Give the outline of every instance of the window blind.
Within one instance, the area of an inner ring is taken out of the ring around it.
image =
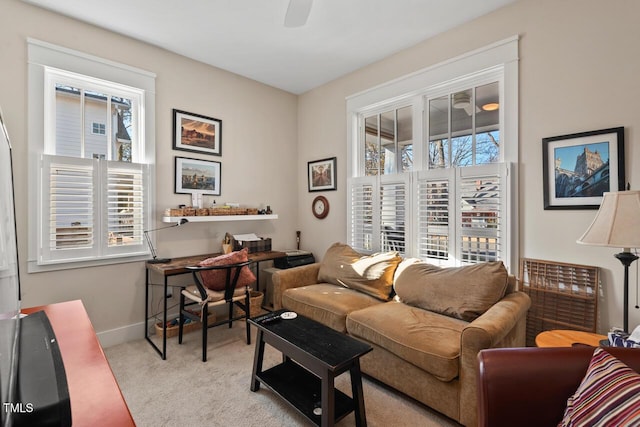
[[[349,243],[354,249],[364,251],[371,251],[374,247],[374,225],[378,229],[378,205],[379,199],[375,193],[377,186],[375,177],[361,177],[348,179],[349,197],[349,211],[350,215],[348,225]]]
[[[42,244],[42,250],[41,257],[46,260],[55,260],[69,257],[74,258],[89,256],[94,253],[95,241],[95,230],[96,218],[94,213],[97,202],[95,188],[97,173],[94,160],[57,156],[43,155],[42,198],[43,215],[41,236]]]
[[[107,223],[106,230],[108,234],[107,246],[110,247],[139,245],[143,244],[144,212],[146,165],[117,162],[107,162],[107,168],[106,193]]]
[[[383,251],[397,251],[401,253],[406,253],[406,238],[408,202],[409,178],[410,174],[392,175],[380,176],[380,239],[382,243],[381,247]]]

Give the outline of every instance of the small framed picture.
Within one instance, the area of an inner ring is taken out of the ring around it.
[[[337,189],[336,180],[336,157],[335,157],[308,162],[308,191],[311,192],[318,191],[335,190]]]
[[[175,193],[186,194],[200,193],[206,195],[212,195],[219,196],[221,193],[221,163],[217,161],[211,161],[187,158],[179,157],[175,157]]]
[[[173,109],[173,149],[207,154],[221,156],[221,143],[222,121],[217,119],[187,112],[179,110]]]
[[[548,210],[559,209],[598,209],[602,201],[604,192],[612,192],[625,190],[624,151],[624,127],[618,127],[581,133],[543,138],[543,165],[544,209]]]

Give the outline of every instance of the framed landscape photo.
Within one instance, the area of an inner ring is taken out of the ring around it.
[[[624,127],[612,128],[560,136],[543,138],[543,165],[544,209],[598,209],[601,203],[604,192],[612,192],[625,190],[624,151]]]
[[[217,119],[184,111],[173,109],[173,149],[207,154],[221,156],[221,143],[222,121]]]
[[[211,161],[187,158],[179,157],[175,157],[175,193],[186,194],[200,193],[206,195],[212,195],[219,196],[221,193],[221,163],[216,161]]]
[[[337,189],[336,180],[336,157],[335,157],[308,162],[308,191],[311,192],[318,191],[335,190]]]

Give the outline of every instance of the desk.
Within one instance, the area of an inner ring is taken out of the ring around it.
[[[23,309],[23,313],[27,314],[39,311],[45,311],[56,336],[65,368],[71,406],[73,426],[90,426],[117,427],[136,426],[100,344],[81,300],[60,303]]]
[[[169,285],[168,281],[169,277],[192,273],[184,267],[197,265],[199,262],[208,258],[222,255],[219,253],[214,254],[208,254],[174,258],[170,262],[153,264],[146,262],[145,289],[145,338],[165,361],[166,357],[166,335],[167,313],[167,300],[166,296]],[[149,338],[149,329],[147,323],[149,319],[149,290],[150,286],[159,286],[150,282],[150,272],[154,272],[163,276],[163,285],[164,289],[163,306],[163,327],[162,350]],[[262,252],[248,253],[249,260],[257,264],[256,271],[256,288],[259,288],[259,266],[260,262],[286,257],[286,253],[278,251],[266,251]],[[173,287],[184,288],[181,285]]]
[[[537,347],[570,347],[576,344],[588,345],[590,346],[597,347],[600,345],[600,341],[607,340],[607,336],[587,332],[571,330],[550,330],[548,331],[544,331],[537,335],[535,341]]]

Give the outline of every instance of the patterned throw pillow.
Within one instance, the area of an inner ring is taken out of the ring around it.
[[[244,249],[204,260],[199,263],[200,266],[226,265],[240,263],[248,260],[248,248]],[[202,271],[201,274],[204,286],[212,290],[219,291],[224,291],[226,278],[227,270],[221,269],[217,270]],[[248,286],[255,282],[256,278],[252,271],[246,266],[241,269],[236,288],[242,288]],[[231,279],[233,279],[235,272],[235,268],[231,272]]]
[[[601,348],[596,348],[594,352],[585,376],[577,390],[568,400],[563,419],[557,426],[561,427],[604,426],[640,426],[640,375],[616,358]]]
[[[318,278],[319,283],[329,283],[357,290],[381,300],[386,301],[391,298],[391,294],[395,269],[402,259],[397,252],[392,251],[374,254],[367,256],[359,253],[346,244],[340,243],[334,243],[325,254],[319,269]]]

